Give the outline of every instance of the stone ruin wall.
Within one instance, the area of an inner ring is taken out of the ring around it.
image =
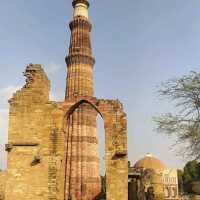
[[[52,185],[49,181],[50,172],[49,163],[53,162],[57,169],[59,169],[59,160],[55,159],[53,160],[51,156],[51,136],[53,128],[52,111],[57,108],[57,104],[53,102],[49,102],[49,95],[50,83],[45,73],[40,65],[29,65],[24,74],[27,77],[25,86],[14,94],[12,99],[10,99],[9,128],[9,132],[8,143],[6,147],[8,154],[8,171],[5,195],[5,199],[9,200],[18,199],[22,200],[29,199],[43,200],[50,199],[49,189]]]
[[[4,200],[5,190],[6,176],[6,171],[0,171],[0,200]]]
[[[4,196],[6,200],[27,200],[31,199],[38,200],[64,200],[65,162],[65,151],[63,126],[66,114],[72,109],[74,105],[81,103],[81,98],[60,103],[49,101],[49,97],[50,83],[45,73],[40,65],[29,65],[24,74],[27,77],[25,86],[14,94],[12,99],[10,99],[9,130],[8,144],[5,146],[8,153],[8,165],[6,183]],[[99,100],[95,98],[89,99],[85,98],[88,103],[101,114],[105,125],[106,154],[107,190],[107,200],[128,200],[128,186],[127,143],[127,131],[126,117],[122,105],[119,101],[109,100]]]

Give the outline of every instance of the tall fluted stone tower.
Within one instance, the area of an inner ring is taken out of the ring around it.
[[[101,189],[100,186],[99,163],[97,131],[96,124],[96,119],[97,113],[89,104],[82,104],[68,118],[67,136],[66,143],[67,141],[66,182],[65,188],[67,200],[69,196],[75,196],[77,200],[83,200],[92,199],[99,194]],[[89,2],[86,0],[74,0],[72,4],[74,8],[74,14],[73,19],[70,24],[71,36],[69,51],[69,55],[66,57],[67,71],[68,69],[66,89],[66,100],[76,98],[82,96],[93,97],[94,93],[93,84],[93,66],[95,62],[92,53],[90,34],[92,26],[88,18],[88,14]]]
[[[73,3],[74,10],[74,14],[73,19],[70,24],[71,36],[69,51],[69,55],[66,57],[66,61],[68,68],[67,84],[66,93],[66,99],[71,98],[75,96],[94,96],[93,81],[93,68],[95,61],[93,57],[90,38],[90,34],[92,26],[89,20],[88,15],[89,2],[86,0],[74,0]]]

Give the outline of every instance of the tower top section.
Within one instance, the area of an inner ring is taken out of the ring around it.
[[[74,8],[73,20],[71,21],[69,25],[71,32],[71,36],[68,55],[66,56],[67,72],[66,97],[65,95],[65,99],[73,98],[79,96],[94,96],[93,77],[93,67],[95,63],[95,60],[93,56],[92,49],[90,34],[92,28],[92,24],[91,24],[88,16],[89,4],[89,0],[72,0],[72,4]]]
[[[80,16],[84,17],[88,19],[89,17],[88,12],[89,4],[88,0],[73,0],[73,3],[72,4],[74,8],[74,18]]]

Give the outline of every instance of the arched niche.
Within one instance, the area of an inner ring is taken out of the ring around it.
[[[88,99],[89,98],[84,98],[64,103],[66,104],[63,107],[63,125],[62,130],[65,130],[67,120],[72,113],[79,107],[84,104],[91,106],[102,118],[104,122],[105,138],[105,155],[106,177],[106,192],[107,200],[128,200],[128,170],[127,147],[127,123],[126,114],[124,113],[122,104],[117,100],[99,100],[94,98]],[[63,161],[63,167],[65,164]],[[64,176],[65,172],[62,173]],[[65,160],[65,158],[62,159]],[[64,179],[61,180],[64,181]]]

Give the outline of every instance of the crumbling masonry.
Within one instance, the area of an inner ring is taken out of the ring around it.
[[[41,65],[36,65],[30,64],[25,70],[26,84],[22,89],[16,92],[10,100],[9,127],[9,139],[6,149],[8,153],[8,167],[6,172],[0,172],[0,199],[9,200],[67,200],[70,198],[78,200],[93,200],[99,193],[101,189],[99,171],[98,141],[96,130],[96,117],[99,113],[104,120],[105,134],[105,151],[107,195],[107,200],[128,200],[127,132],[126,115],[123,110],[122,104],[117,100],[102,100],[94,97],[93,80],[93,68],[95,61],[93,57],[90,39],[90,34],[92,26],[88,18],[89,1],[85,0],[73,0],[74,16],[72,22],[70,23],[71,37],[69,52],[66,61],[68,71],[67,78],[66,96],[64,102],[54,102],[49,100],[50,83]]]

